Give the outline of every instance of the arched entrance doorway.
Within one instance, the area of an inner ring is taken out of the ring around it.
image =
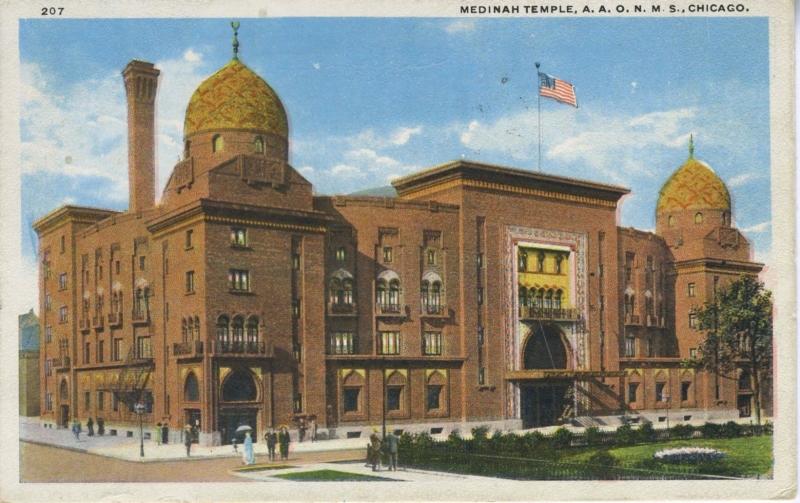
[[[562,423],[568,415],[571,406],[573,387],[571,382],[562,380],[542,380],[544,381],[527,382],[520,384],[521,414],[523,428],[528,428],[552,425]],[[523,369],[531,370],[569,369],[569,352],[567,344],[560,330],[555,326],[538,323],[532,329],[524,346],[523,359]]]
[[[69,427],[70,412],[69,401],[69,387],[66,379],[62,379],[60,383],[59,390],[60,412],[59,422],[61,427],[65,428]]]
[[[255,442],[258,438],[257,425],[258,410],[259,406],[258,401],[259,395],[257,381],[251,372],[245,369],[233,369],[225,378],[222,383],[220,397],[221,402],[219,418],[219,430],[221,434],[221,440],[223,444],[230,444],[236,437],[238,442],[242,441],[243,435],[235,432],[240,426],[247,425],[252,429],[251,434]]]

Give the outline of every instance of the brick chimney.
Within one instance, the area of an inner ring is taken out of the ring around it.
[[[132,60],[122,72],[125,84],[127,99],[128,133],[129,210],[134,213],[154,207],[155,200],[155,102],[159,72],[152,63]]]

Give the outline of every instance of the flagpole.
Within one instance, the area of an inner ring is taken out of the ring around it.
[[[539,69],[540,67],[540,63],[536,61],[535,65],[537,70],[537,107],[538,129],[538,162],[537,171],[541,171],[541,158],[542,136],[541,109],[541,95],[540,91],[541,81]]]

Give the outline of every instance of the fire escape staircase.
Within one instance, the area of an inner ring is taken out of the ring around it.
[[[131,408],[143,399],[143,393],[147,386],[154,368],[154,362],[151,354],[147,355],[143,354],[134,347],[131,347],[119,371],[116,382],[112,390],[117,399]]]

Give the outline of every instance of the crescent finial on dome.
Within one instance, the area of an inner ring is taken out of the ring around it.
[[[238,60],[239,41],[238,40],[238,30],[241,24],[237,21],[232,21],[231,26],[234,32],[232,46],[233,44],[233,59]]]

